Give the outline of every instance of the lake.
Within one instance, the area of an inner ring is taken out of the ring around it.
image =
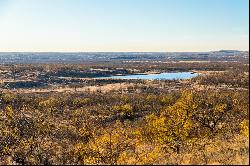
[[[172,80],[183,79],[187,79],[192,78],[198,76],[198,74],[197,73],[189,72],[170,72],[168,73],[152,74],[142,74],[119,76],[102,77],[98,77],[98,78],[102,78],[119,79],[138,79],[155,80]]]

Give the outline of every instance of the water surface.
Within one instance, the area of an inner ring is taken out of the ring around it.
[[[187,79],[192,78],[198,76],[198,74],[197,73],[187,72],[171,72],[167,73],[153,74],[142,74],[134,75],[118,76],[103,77],[99,77],[99,78],[103,78],[120,79],[138,79],[155,80],[172,80],[183,79]]]

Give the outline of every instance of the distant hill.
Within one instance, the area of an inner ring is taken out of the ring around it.
[[[231,54],[237,54],[242,52],[238,50],[218,50],[220,51],[215,51],[212,53],[218,53]]]

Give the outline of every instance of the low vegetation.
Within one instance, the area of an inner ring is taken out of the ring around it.
[[[32,93],[17,93],[10,87],[1,89],[0,98],[0,164],[112,164],[231,164],[249,164],[249,97],[248,66],[237,64],[233,70],[231,63],[214,63],[214,71],[189,80],[159,81],[144,82],[135,80],[133,85],[126,87],[131,90],[125,92],[120,90],[111,90],[107,92],[94,92],[88,91]],[[42,68],[38,67],[28,67],[28,70],[45,70],[46,67]],[[196,65],[184,68],[188,70],[198,70]],[[179,88],[170,89],[178,84]],[[217,72],[219,67],[223,72]]]

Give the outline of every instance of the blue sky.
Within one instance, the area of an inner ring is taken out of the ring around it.
[[[248,50],[249,31],[248,0],[0,0],[0,51],[106,51],[193,51],[208,51],[224,49],[231,49]]]

